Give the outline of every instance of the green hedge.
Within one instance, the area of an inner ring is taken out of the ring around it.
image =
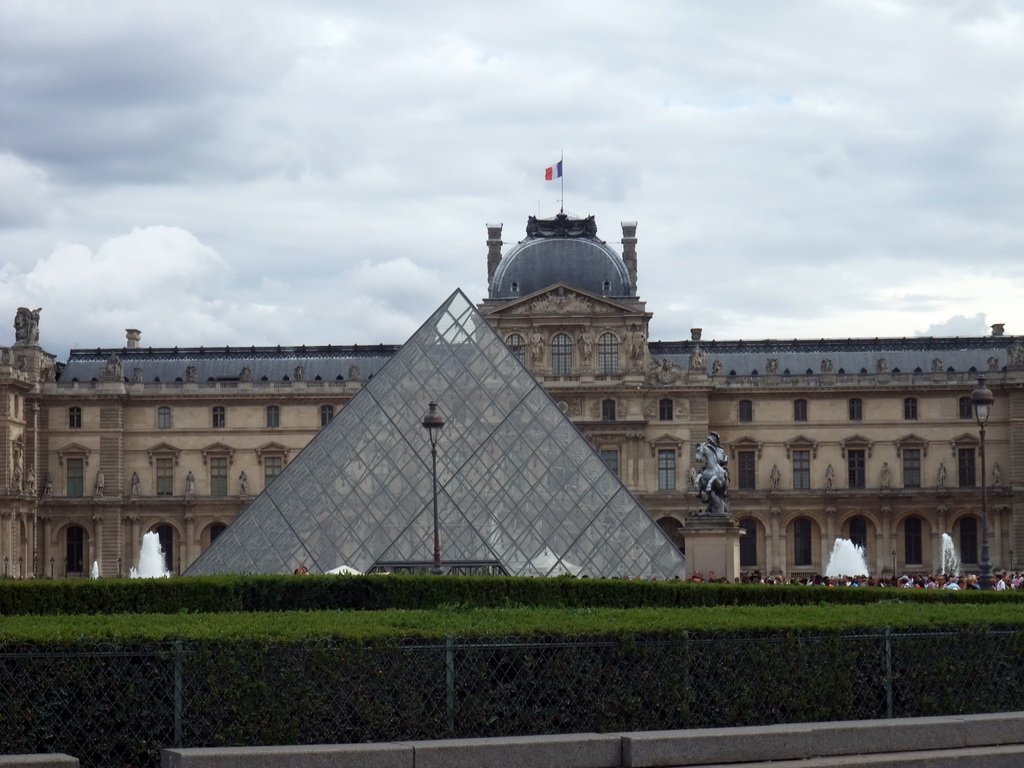
[[[549,579],[470,576],[241,576],[134,579],[0,581],[0,614],[79,614],[208,612],[243,611],[430,609],[448,606],[483,607],[535,606],[550,607],[684,607],[801,605],[822,604],[860,605],[892,600],[949,603],[1024,603],[1024,593],[876,588],[838,588],[556,578]]]

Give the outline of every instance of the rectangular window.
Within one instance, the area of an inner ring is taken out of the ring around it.
[[[959,487],[973,487],[977,486],[976,477],[975,448],[960,448],[958,451],[958,483]]]
[[[659,490],[676,490],[676,453],[674,449],[658,449],[658,486]]]
[[[321,427],[325,426],[334,418],[334,406],[330,404],[326,404],[320,406],[320,421]]]
[[[973,402],[969,396],[964,396],[959,398],[958,403],[959,418],[964,419],[975,419],[974,413]]]
[[[602,420],[607,421],[616,421],[616,402],[612,399],[607,399],[602,401]]]
[[[793,489],[810,489],[810,450],[793,450],[792,455],[793,479]]]
[[[80,429],[82,426],[82,409],[79,407],[70,407],[68,413],[68,421],[70,429]]]
[[[156,475],[156,495],[161,496],[172,496],[174,491],[173,482],[173,458],[169,457],[157,457],[155,461]]]
[[[228,461],[227,457],[210,457],[210,496],[228,496],[228,481],[227,469]]]
[[[264,488],[268,487],[271,483],[282,471],[283,458],[279,456],[265,456],[263,460],[264,468]]]
[[[857,449],[847,451],[849,488],[866,488],[866,476],[865,453],[864,449]]]
[[[659,402],[659,421],[672,421],[673,419],[674,404],[672,399],[661,399]]]
[[[849,407],[849,421],[861,421],[863,417],[863,408],[862,399],[858,398],[851,398],[848,403]]]
[[[903,449],[903,486],[909,488],[919,488],[921,485],[921,449]]]
[[[67,489],[66,496],[80,498],[84,496],[84,459],[78,458],[66,458],[67,476]]]
[[[266,426],[269,428],[276,428],[280,427],[280,406],[272,405],[266,407]]]
[[[756,488],[756,476],[755,451],[738,451],[738,484],[739,489],[752,490]]]
[[[794,401],[794,421],[808,421],[807,408],[807,401],[803,399],[798,399]]]
[[[904,403],[904,420],[917,420],[918,416],[918,409],[917,398],[905,398]]]
[[[619,451],[616,449],[601,449],[600,454],[601,458],[612,472],[617,476],[619,476]]]
[[[167,406],[162,406],[158,408],[158,421],[157,425],[158,429],[171,429],[171,408]]]
[[[221,406],[216,406],[212,408],[212,428],[226,428],[226,414],[225,407]]]
[[[752,422],[752,401],[744,399],[739,401],[739,412],[738,414],[740,422]]]

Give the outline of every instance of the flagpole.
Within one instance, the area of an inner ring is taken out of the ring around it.
[[[561,201],[560,212],[564,214],[564,150],[560,152],[560,161],[559,161],[562,172],[560,176]]]

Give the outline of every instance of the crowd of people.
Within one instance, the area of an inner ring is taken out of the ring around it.
[[[975,574],[906,574],[898,577],[890,576],[824,576],[820,575],[795,577],[764,576],[757,570],[742,573],[738,583],[786,584],[833,587],[845,586],[850,587],[887,587],[917,589],[980,589],[979,576]],[[1016,572],[1012,573],[1001,571],[993,574],[993,588],[998,591],[1009,589],[1019,589],[1024,587],[1024,572]],[[726,579],[716,578],[713,572],[709,573],[707,578],[700,572],[692,573],[688,580],[701,582],[706,581],[725,583]]]

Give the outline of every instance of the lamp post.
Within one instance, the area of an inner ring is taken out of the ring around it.
[[[986,460],[985,447],[985,436],[986,426],[994,399],[993,393],[985,385],[986,376],[978,375],[978,384],[971,394],[971,400],[975,410],[976,419],[980,429],[980,438],[979,451],[981,463],[982,497],[982,539],[980,589],[985,590],[993,590],[992,567],[990,555],[987,508]]]
[[[897,554],[895,550],[892,550],[891,555],[892,565],[893,579],[896,575],[896,562]]]
[[[431,572],[435,574],[442,574],[439,525],[438,514],[437,471],[436,462],[437,452],[436,447],[441,430],[445,423],[445,419],[437,410],[437,403],[432,400],[429,404],[429,410],[422,420],[422,425],[428,432],[431,449],[433,489],[433,565]]]

